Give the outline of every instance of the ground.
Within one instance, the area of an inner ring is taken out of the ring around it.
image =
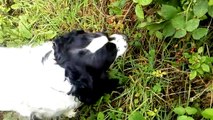
[[[194,119],[197,120],[204,120],[203,113],[205,109],[213,107],[213,76],[212,69],[213,57],[213,45],[212,41],[213,37],[212,10],[211,0],[198,0],[194,1],[190,0],[157,0],[159,1],[146,0],[129,0],[71,0],[38,0],[34,1],[28,0],[0,0],[0,38],[0,46],[15,47],[27,44],[31,44],[36,45],[44,42],[49,41],[57,35],[76,29],[83,29],[90,32],[105,31],[110,34],[115,33],[125,33],[129,38],[128,43],[129,45],[128,52],[111,66],[109,73],[112,78],[119,79],[120,85],[117,90],[109,94],[104,95],[97,103],[91,106],[85,105],[78,109],[79,115],[73,119],[86,120],[90,119],[107,120],[136,120],[140,119],[153,120],[171,120],[184,117],[188,120]],[[3,118],[2,113],[0,113],[0,120]],[[183,110],[183,113],[178,112]]]

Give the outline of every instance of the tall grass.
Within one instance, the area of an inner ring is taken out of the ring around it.
[[[124,0],[125,4],[116,3],[116,0],[59,0],[0,0],[0,43],[4,46],[20,46],[24,44],[38,44],[50,40],[57,35],[75,29],[82,29],[93,32],[98,31],[107,31],[109,34],[117,32],[126,34],[129,38],[128,42],[130,46],[126,55],[115,62],[111,67],[109,73],[112,78],[119,79],[121,86],[115,91],[102,97],[97,103],[91,106],[87,106],[85,105],[78,109],[79,114],[72,120],[96,120],[94,119],[102,120],[106,119],[111,120],[137,120],[141,119],[152,120],[169,120],[176,119],[177,115],[172,110],[177,106],[187,106],[192,105],[199,108],[211,106],[212,94],[211,92],[206,95],[201,91],[205,90],[207,84],[212,84],[212,82],[199,78],[194,81],[188,81],[188,75],[189,73],[185,59],[181,54],[185,51],[189,51],[189,44],[185,44],[183,39],[177,41],[172,38],[163,39],[159,39],[155,36],[150,36],[149,31],[145,29],[138,28],[139,23],[136,19],[134,11],[134,5],[132,0]],[[149,7],[146,12],[150,14],[147,19],[155,18],[154,11],[159,7],[153,4],[153,8]],[[15,117],[10,113],[5,115],[5,119],[18,119]],[[193,98],[196,102],[189,101]],[[208,76],[210,80],[212,80],[212,76]],[[208,53],[213,53],[210,49]],[[64,120],[68,118],[61,118],[61,120]],[[210,34],[207,38],[211,39]],[[211,41],[209,47],[211,48]],[[204,101],[200,100],[202,97]]]

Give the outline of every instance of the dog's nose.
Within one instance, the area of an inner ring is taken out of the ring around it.
[[[123,38],[126,42],[128,39],[128,37],[124,34],[120,34]]]

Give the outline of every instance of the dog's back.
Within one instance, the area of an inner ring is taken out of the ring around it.
[[[36,112],[46,114],[46,116],[53,116],[66,111],[59,111],[65,109],[60,107],[64,106],[76,108],[80,104],[75,101],[73,96],[68,96],[66,91],[69,91],[71,87],[70,83],[65,83],[64,79],[64,69],[57,65],[55,63],[53,56],[49,56],[49,61],[43,61],[45,54],[52,50],[52,44],[46,43],[41,46],[35,47],[9,48],[0,48],[0,53],[1,57],[0,62],[0,97],[1,95],[0,104],[0,111],[18,111],[24,116],[30,116],[31,112]],[[43,110],[42,108],[51,108],[60,113],[54,113],[54,111],[49,110],[51,112],[47,113],[48,110]],[[38,110],[39,107],[41,111],[35,111]]]

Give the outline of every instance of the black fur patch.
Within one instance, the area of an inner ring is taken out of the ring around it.
[[[65,76],[69,78],[69,81],[74,87],[67,93],[75,96],[81,101],[88,104],[96,102],[98,99],[106,93],[111,92],[117,85],[117,80],[111,80],[109,79],[107,71],[112,63],[113,63],[116,57],[117,53],[116,45],[113,43],[107,42],[102,48],[98,50],[95,53],[91,53],[90,51],[84,49],[93,39],[101,36],[105,36],[109,38],[107,34],[101,33],[89,33],[85,32],[82,30],[74,30],[74,31],[58,37],[53,40],[54,45],[53,46],[56,63],[65,68]]]

